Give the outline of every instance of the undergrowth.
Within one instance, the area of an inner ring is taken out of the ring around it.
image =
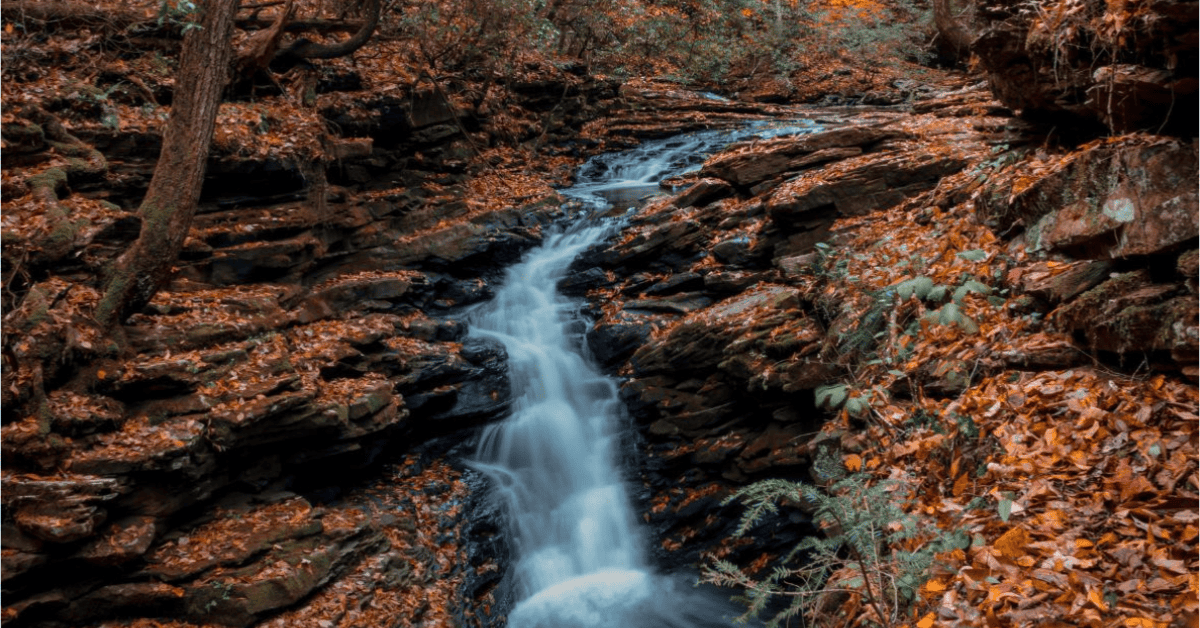
[[[741,537],[766,515],[778,513],[780,506],[809,511],[825,535],[806,537],[775,562],[770,572],[758,579],[727,560],[715,559],[705,568],[704,581],[746,590],[741,600],[749,606],[739,623],[769,614],[765,627],[772,628],[799,617],[811,625],[837,625],[864,613],[871,625],[886,626],[898,623],[926,581],[937,554],[967,547],[971,538],[962,530],[946,532],[905,511],[909,484],[901,479],[874,481],[868,473],[848,473],[840,460],[823,448],[812,469],[820,485],[771,478],[751,484],[727,498],[725,503],[740,501],[746,508],[734,537]]]

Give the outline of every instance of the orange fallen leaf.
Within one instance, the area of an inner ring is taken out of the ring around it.
[[[1028,533],[1022,528],[1018,527],[1014,527],[996,540],[993,546],[1003,556],[1014,560],[1025,554],[1025,550],[1030,540]]]
[[[935,615],[932,613],[928,613],[916,623],[917,628],[930,628],[934,625]]]

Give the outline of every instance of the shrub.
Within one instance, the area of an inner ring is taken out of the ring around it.
[[[705,568],[704,581],[744,589],[748,609],[742,620],[758,617],[772,605],[774,615],[765,624],[770,628],[802,614],[815,625],[827,625],[831,622],[817,620],[848,606],[865,606],[877,626],[893,625],[916,598],[938,553],[968,546],[970,538],[962,531],[929,533],[929,528],[919,526],[919,517],[905,512],[905,484],[897,479],[871,483],[869,474],[847,474],[840,460],[822,450],[814,466],[814,474],[826,488],[789,480],[771,479],[756,482],[731,495],[725,502],[740,501],[747,509],[734,536],[742,536],[767,514],[778,512],[780,505],[811,511],[826,535],[807,537],[777,561],[768,575],[756,579],[728,561],[715,559]],[[781,597],[787,605],[779,610]]]

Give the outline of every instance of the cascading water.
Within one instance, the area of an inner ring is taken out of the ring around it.
[[[555,285],[577,255],[619,227],[611,222],[604,224],[582,224],[550,237],[508,273],[503,287],[491,303],[471,315],[472,334],[494,337],[507,347],[515,403],[512,417],[484,432],[475,464],[490,477],[496,493],[505,503],[513,565],[511,573],[519,601],[508,617],[510,628],[622,628],[634,626],[725,626],[736,612],[719,599],[709,599],[671,579],[654,575],[647,564],[636,520],[617,466],[615,453],[623,410],[614,381],[596,370],[581,354],[579,306],[557,294]],[[604,206],[604,199],[629,199],[629,189],[643,193],[663,178],[697,167],[706,153],[725,143],[777,130],[748,128],[736,132],[714,131],[650,143],[628,152],[595,158],[581,169],[579,184],[564,192],[596,208]],[[811,132],[816,126],[792,127],[791,133]]]

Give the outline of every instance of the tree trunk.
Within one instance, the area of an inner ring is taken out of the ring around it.
[[[952,4],[952,0],[933,0],[933,15],[939,38],[937,45],[940,56],[953,63],[959,63],[969,55],[973,35],[968,27],[962,23],[961,17],[955,14]]]
[[[183,41],[170,116],[164,135],[162,149],[147,193],[140,207],[143,222],[138,240],[110,266],[104,294],[96,308],[96,321],[105,328],[118,324],[145,306],[170,277],[172,268],[188,232],[199,199],[218,109],[228,79],[232,53],[231,40],[239,0],[206,0],[200,4],[199,28],[189,29]]]
[[[356,51],[368,42],[379,22],[382,6],[382,0],[365,0],[367,14],[364,22],[360,30],[346,40],[332,44],[316,44],[304,38],[299,39],[286,49],[280,53],[279,57],[297,59],[332,59],[348,55]]]

